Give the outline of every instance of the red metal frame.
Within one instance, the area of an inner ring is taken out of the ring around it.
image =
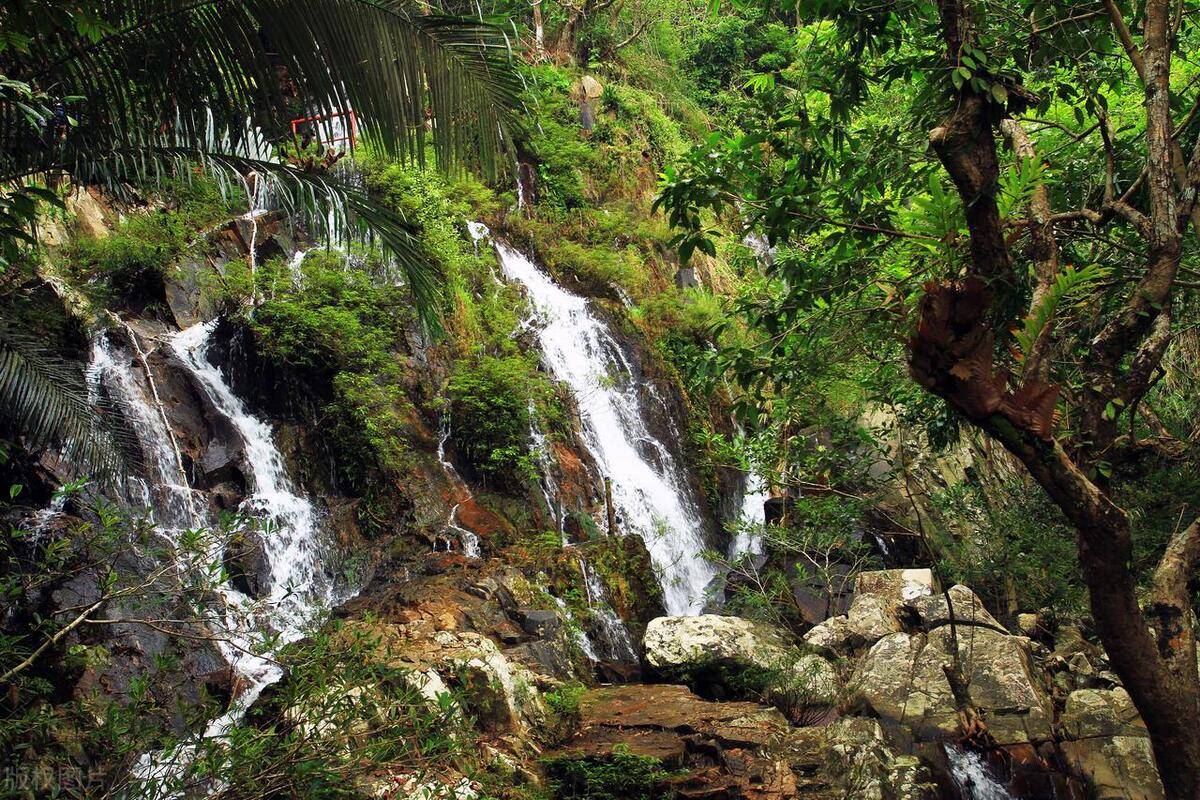
[[[306,123],[326,121],[348,116],[350,122],[348,135],[326,141],[320,140],[322,144],[329,145],[348,141],[351,148],[355,147],[357,138],[357,117],[355,111],[350,111],[324,115],[319,115],[294,119],[290,122],[294,138],[298,139],[299,127]]]

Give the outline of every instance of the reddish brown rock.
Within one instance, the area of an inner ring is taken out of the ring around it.
[[[796,780],[785,760],[776,753],[775,743],[789,732],[788,722],[777,711],[749,702],[717,703],[703,700],[685,687],[669,685],[626,685],[596,689],[587,693],[581,701],[579,729],[572,739],[548,757],[604,758],[620,746],[633,754],[653,758],[675,774],[665,781],[676,796],[698,800],[780,800],[796,796]]]

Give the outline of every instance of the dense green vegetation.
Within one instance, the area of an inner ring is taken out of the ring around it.
[[[9,401],[0,436],[7,500],[3,592],[15,600],[103,564],[127,541],[152,546],[146,522],[90,500],[71,507],[81,526],[42,551],[20,516],[45,502],[40,451],[65,445],[81,473],[121,468],[77,369],[89,325],[113,313],[172,324],[164,287],[191,279],[182,264],[204,264],[195,292],[246,336],[264,383],[253,400],[318,442],[359,531],[381,546],[388,569],[440,538],[465,496],[434,455],[444,431],[447,457],[473,490],[470,511],[486,530],[484,553],[535,573],[572,614],[573,633],[595,623],[575,554],[584,553],[625,617],[642,619],[662,602],[642,550],[605,536],[602,501],[576,485],[579,504],[556,526],[542,493],[548,463],[531,449],[536,431],[571,456],[576,426],[569,397],[539,367],[520,290],[500,280],[493,250],[466,233],[474,219],[532,254],[564,285],[591,298],[682,411],[682,446],[710,513],[732,519],[742,472],[762,476],[780,513],[761,531],[764,558],[728,558],[722,536],[708,556],[729,571],[725,610],[805,632],[815,603],[831,612],[854,573],[905,559],[975,589],[1001,623],[1046,608],[1107,648],[1163,753],[1192,754],[1166,776],[1172,800],[1200,785],[1195,649],[1198,477],[1196,173],[1195,8],[1031,2],[1017,11],[1000,2],[717,4],[672,0],[446,4],[428,10],[484,17],[495,26],[343,1],[311,29],[244,3],[210,24],[180,8],[189,25],[133,27],[135,46],[114,50],[126,11],[92,2],[37,21],[45,3],[6,5],[0,13],[0,98],[6,135],[0,179],[0,396]],[[358,760],[378,768],[476,769],[461,740],[471,721],[420,703],[395,666],[329,633],[293,646],[282,693],[195,769],[227,772],[231,796],[356,797],[342,780]],[[112,657],[103,646],[74,645],[43,672],[38,650],[65,622],[32,610],[23,633],[0,635],[0,667],[33,661],[5,679],[15,696],[0,744],[34,763],[59,764],[107,750],[106,787],[137,755],[170,742],[162,720],[193,728],[214,714],[212,697],[175,710],[159,680],[176,653],[130,683],[123,705],[55,694],[53,668],[79,675]],[[245,193],[258,179],[270,182],[308,251],[303,258],[218,259],[214,233],[245,211]],[[618,751],[608,758],[550,760],[546,790],[557,798],[656,797],[668,776],[657,763]],[[364,128],[352,158],[291,136],[286,120],[342,99],[363,112]],[[74,235],[38,250],[32,221],[77,228],[68,177],[105,188],[117,208],[105,237]],[[721,684],[738,696],[770,701],[773,676],[714,670],[689,682]],[[545,696],[563,737],[578,715],[578,687],[564,684]],[[327,740],[285,712],[307,702],[357,741]],[[335,655],[342,688],[370,684],[381,692],[347,711],[325,687]],[[225,41],[222,31],[261,32],[280,50],[276,65]],[[363,65],[396,62],[387,27],[420,58],[380,78]],[[211,103],[228,151],[214,152],[193,112]],[[269,140],[270,164],[235,129],[249,112]],[[93,48],[108,80],[91,89],[74,57]],[[326,241],[328,208],[348,216],[350,241]],[[333,17],[353,18],[363,5],[378,25],[355,24],[345,45]],[[261,785],[263,763],[284,765]]]

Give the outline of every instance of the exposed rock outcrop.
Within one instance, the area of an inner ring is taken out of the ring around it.
[[[949,625],[926,634],[897,632],[881,638],[864,656],[850,684],[859,707],[868,708],[885,721],[909,727],[919,739],[931,740],[954,737],[959,731],[958,706],[945,670],[953,665],[954,641]],[[971,702],[984,716],[989,731],[1000,745],[1050,740],[1052,715],[1049,701],[1032,669],[1026,640],[982,628],[959,630],[957,644],[958,665]]]
[[[904,624],[911,616],[910,609],[919,606],[932,596],[936,588],[932,572],[927,569],[896,569],[861,573],[855,579],[854,597],[846,614],[832,617],[813,627],[803,639],[814,649],[831,654],[846,655],[862,650],[888,635],[904,629]]]
[[[819,655],[801,652],[789,640],[783,631],[768,625],[730,616],[703,615],[692,617],[664,617],[653,620],[647,627],[644,641],[646,664],[661,674],[703,684],[715,670],[717,679],[731,671],[740,672],[742,685],[761,689],[765,695],[787,706],[804,705],[807,709],[836,706],[838,691],[837,675],[833,665]],[[737,686],[726,687],[736,694]]]
[[[719,800],[784,800],[801,797],[816,800],[885,800],[924,800],[935,796],[927,775],[915,758],[894,755],[888,747],[878,723],[863,719],[844,720],[819,728],[793,729],[777,711],[747,702],[714,703],[702,699],[684,687],[668,685],[634,685],[593,690],[583,697],[579,730],[567,744],[547,755],[551,764],[558,759],[604,760],[617,751],[653,759],[670,773],[660,779],[677,797]]]
[[[1060,746],[1071,767],[1088,782],[1097,800],[1160,800],[1164,794],[1154,763],[1147,731],[1125,689],[1118,688],[1113,690],[1083,689],[1072,692],[1067,699],[1061,718],[1061,726],[1064,739]]]

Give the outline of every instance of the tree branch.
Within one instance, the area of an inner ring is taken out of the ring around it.
[[[1055,284],[1059,271],[1059,250],[1055,240],[1052,210],[1048,192],[1044,182],[1038,181],[1030,196],[1030,234],[1032,242],[1030,255],[1034,263],[1036,281],[1029,306],[1031,315],[1042,303]],[[1053,319],[1043,326],[1025,361],[1024,375],[1048,382],[1050,369],[1053,331]],[[1017,121],[1010,118],[1002,120],[1000,129],[1008,138],[1017,157],[1024,160],[1036,160],[1037,153],[1029,136]]]

